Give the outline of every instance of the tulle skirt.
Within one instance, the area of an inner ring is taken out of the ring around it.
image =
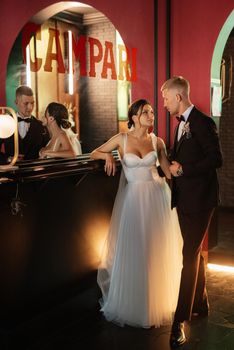
[[[128,325],[147,328],[153,326],[158,326],[171,324],[177,302],[182,264],[182,240],[176,211],[170,209],[170,190],[164,179],[159,178],[149,181],[128,183],[117,195],[112,215],[109,232],[104,247],[100,267],[98,271],[98,283],[102,291],[101,309],[107,320],[115,322],[120,325]]]

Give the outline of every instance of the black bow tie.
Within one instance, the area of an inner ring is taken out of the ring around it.
[[[23,122],[30,123],[32,120],[32,118],[28,117],[29,118],[24,118],[18,117],[18,122]]]
[[[185,121],[185,119],[183,115],[179,115],[181,116],[176,116],[176,118],[179,122],[184,121]]]

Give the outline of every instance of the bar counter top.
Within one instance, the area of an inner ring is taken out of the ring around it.
[[[84,154],[79,156],[71,158],[51,158],[17,162],[13,168],[8,170],[0,170],[0,184],[4,183],[15,182],[21,183],[25,182],[34,181],[39,179],[52,178],[67,176],[78,174],[83,174],[100,170],[103,170],[104,161],[97,161],[91,160],[89,154]],[[113,152],[113,155],[119,165],[117,152]]]

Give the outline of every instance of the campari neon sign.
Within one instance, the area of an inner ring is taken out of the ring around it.
[[[129,48],[123,45],[118,45],[118,67],[116,67],[114,51],[116,48],[111,41],[105,41],[103,45],[98,39],[81,35],[77,39],[72,33],[72,49],[75,61],[79,63],[79,70],[80,76],[97,77],[97,67],[101,78],[108,79],[108,73],[113,80],[119,80],[136,81],[137,79],[136,69],[137,55],[137,48]],[[67,68],[65,67],[60,40],[60,33],[58,29],[48,28],[48,41],[45,45],[45,58],[39,57],[35,54],[33,60],[30,56],[30,68],[32,72],[37,72],[42,69],[47,72],[52,72],[52,62],[56,60],[58,73],[67,73]],[[33,23],[29,23],[23,28],[22,35],[23,59],[26,64],[26,48],[29,43],[32,36],[35,36],[36,41],[41,41],[41,25]],[[89,55],[87,55],[87,48],[89,51]],[[53,45],[55,42],[54,49],[53,51]],[[88,66],[90,70],[86,70]]]

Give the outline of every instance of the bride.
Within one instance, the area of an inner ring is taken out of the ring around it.
[[[153,326],[158,326],[171,324],[177,301],[182,263],[182,240],[176,211],[170,209],[170,190],[164,178],[159,177],[156,165],[159,161],[161,167],[168,178],[170,178],[169,165],[166,155],[164,143],[160,138],[148,133],[148,129],[152,128],[154,120],[153,109],[148,101],[142,99],[136,101],[130,106],[128,114],[130,131],[126,133],[119,133],[91,153],[91,158],[105,160],[105,170],[108,175],[114,175],[116,170],[114,159],[112,155],[112,150],[117,149],[121,158],[122,172],[119,187],[114,206],[108,235],[104,247],[100,265],[98,271],[98,283],[102,291],[101,310],[107,320],[112,321],[120,325],[128,325],[147,328]]]
[[[53,157],[60,157],[64,158],[69,157],[73,157],[81,154],[81,149],[80,144],[75,133],[71,129],[71,124],[68,119],[68,113],[67,109],[63,104],[52,102],[47,107],[42,121],[43,125],[47,127],[51,138],[46,147],[42,148],[39,153],[40,158]]]

